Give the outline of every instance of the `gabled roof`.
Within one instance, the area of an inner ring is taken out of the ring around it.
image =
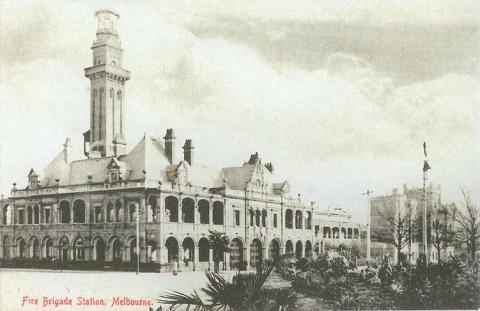
[[[61,182],[65,182],[68,178],[69,169],[69,165],[66,160],[65,154],[65,150],[62,150],[47,166],[44,170],[43,177],[41,181],[41,186],[46,187],[55,186],[55,179],[59,179]]]
[[[223,168],[222,171],[223,175],[226,180],[226,183],[229,188],[235,190],[244,190],[247,182],[250,182],[254,170],[254,166],[246,163],[241,167],[235,167]]]
[[[145,135],[136,146],[126,155],[121,157],[120,160],[127,163],[128,167],[127,170],[129,171],[124,179],[135,180],[143,179],[145,174],[147,179],[166,181],[166,171],[169,166],[170,168],[170,162],[166,156],[164,148],[160,140]]]
[[[212,188],[218,188],[223,186],[224,175],[221,168],[211,167],[203,165],[194,164],[193,166],[190,166],[189,173],[189,181],[192,186],[198,186]]]
[[[29,178],[35,177],[39,177],[38,176],[35,172],[33,168],[32,167],[28,175]]]

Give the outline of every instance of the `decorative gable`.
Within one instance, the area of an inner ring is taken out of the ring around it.
[[[123,176],[125,172],[125,164],[122,162],[118,161],[118,159],[114,157],[113,157],[107,166],[107,178],[108,182],[119,182],[123,180]]]

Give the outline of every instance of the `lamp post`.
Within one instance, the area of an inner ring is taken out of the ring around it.
[[[140,262],[140,250],[139,252],[140,246],[139,238],[140,232],[139,224],[140,214],[140,210],[139,205],[137,202],[136,205],[136,248],[137,266],[136,272],[137,276],[139,274]]]
[[[374,193],[373,192],[372,190],[368,190],[365,192],[361,194],[367,196],[367,212],[368,210],[367,219],[367,262],[370,262],[371,258],[371,250],[370,252],[371,246],[371,238],[370,234],[371,228],[371,221],[370,212],[371,214],[370,207],[370,194]]]

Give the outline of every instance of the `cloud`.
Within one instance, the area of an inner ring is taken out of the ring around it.
[[[125,67],[133,73],[126,87],[127,115],[127,139],[131,148],[145,131],[158,136],[168,127],[177,128],[177,137],[194,138],[198,161],[212,165],[241,165],[248,155],[258,150],[266,161],[272,161],[280,178],[289,179],[293,187],[323,206],[341,204],[360,214],[363,203],[360,195],[366,185],[372,185],[378,194],[406,181],[418,184],[418,163],[422,162],[421,143],[427,140],[432,159],[432,179],[444,185],[445,192],[452,197],[458,182],[479,180],[478,170],[474,172],[479,119],[477,104],[480,97],[478,76],[455,71],[426,80],[398,86],[392,73],[374,59],[359,56],[352,50],[323,54],[314,65],[300,66],[296,62],[280,64],[274,53],[266,53],[253,42],[223,35],[204,36],[192,30],[195,21],[206,16],[234,15],[249,24],[249,14],[262,21],[289,19],[288,26],[315,17],[312,11],[292,10],[288,3],[269,13],[266,7],[256,12],[250,6],[243,13],[207,5],[181,11],[174,3],[170,6],[142,4],[138,6],[129,3],[119,6]],[[99,7],[93,3],[71,5],[53,4],[41,10],[41,5],[16,9],[10,4],[11,16],[25,16],[18,19],[10,18],[1,32],[2,42],[13,42],[17,38],[26,44],[8,45],[1,57],[0,107],[2,117],[1,148],[1,192],[8,192],[12,181],[23,182],[30,167],[40,170],[59,150],[66,136],[71,136],[75,145],[81,150],[81,135],[88,127],[88,81],[81,70],[91,63],[90,46],[96,29],[92,12]],[[305,44],[276,51],[292,59],[304,57],[291,52],[302,48],[315,57],[317,46]],[[334,8],[324,14],[335,17],[337,10],[356,19],[355,10]],[[280,42],[286,38],[281,31],[272,35]],[[463,20],[463,13],[446,21]],[[256,25],[251,30],[263,37]],[[407,21],[408,10],[401,13]],[[407,74],[411,68],[402,68]],[[392,18],[378,13],[383,18]]]

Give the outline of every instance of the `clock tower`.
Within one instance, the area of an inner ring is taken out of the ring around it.
[[[90,158],[94,157],[119,156],[126,154],[126,141],[124,137],[124,101],[125,97],[124,88],[125,83],[130,77],[130,72],[122,68],[122,52],[121,43],[118,36],[117,25],[119,15],[109,10],[96,11],[97,25],[96,38],[92,45],[93,57],[93,65],[85,69],[85,76],[90,79],[91,85],[90,108],[90,130],[84,133],[84,153]]]

